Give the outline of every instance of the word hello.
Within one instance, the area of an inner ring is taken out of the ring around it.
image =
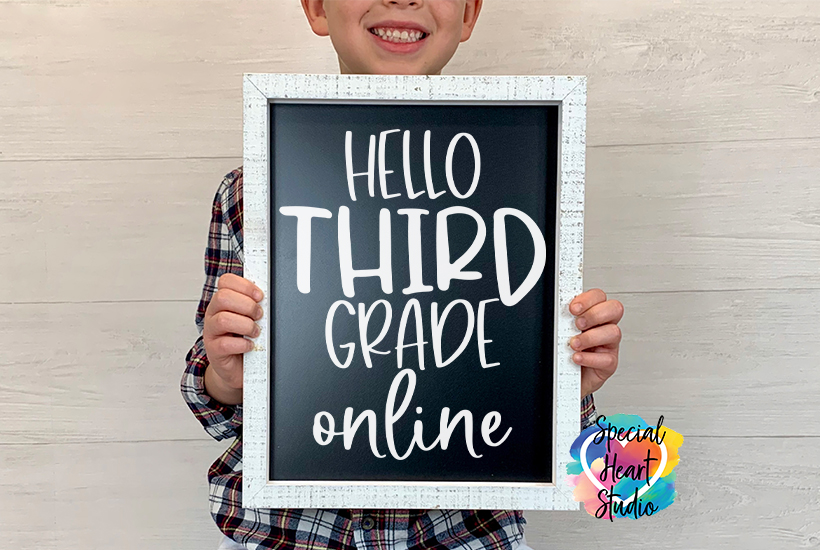
[[[473,136],[467,133],[459,133],[452,138],[446,154],[445,169],[448,188],[457,198],[464,199],[470,197],[474,192],[479,181],[481,166],[480,152]],[[430,148],[431,131],[424,131],[424,166],[426,190],[415,191],[412,182],[410,166],[410,130],[403,133],[403,169],[405,188],[409,199],[415,199],[426,193],[431,200],[447,192],[445,190],[435,191],[431,173]],[[376,135],[370,135],[368,162],[368,168],[366,172],[354,173],[352,155],[352,132],[347,130],[345,138],[345,152],[348,187],[351,200],[356,201],[354,178],[360,176],[367,176],[370,197],[375,197],[375,177]],[[470,144],[474,162],[474,172],[472,181],[467,192],[462,194],[457,188],[453,175],[452,164],[455,148],[461,138],[466,138]],[[388,135],[400,131],[400,128],[380,132],[378,149],[379,181],[382,199],[397,198],[401,193],[388,193],[386,176],[393,173],[393,170],[387,170],[385,164],[385,143]]]

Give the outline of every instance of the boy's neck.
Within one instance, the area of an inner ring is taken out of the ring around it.
[[[361,73],[356,73],[349,68],[342,60],[340,57],[337,57],[339,63],[340,73],[341,74],[359,74]],[[439,72],[433,73],[431,74],[435,75],[441,75],[441,70],[437,71]]]

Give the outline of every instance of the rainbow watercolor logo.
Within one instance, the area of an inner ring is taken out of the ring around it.
[[[662,425],[663,415],[659,419],[657,425],[651,426],[637,415],[616,414],[610,417],[598,416],[595,424],[583,430],[573,443],[570,450],[573,460],[567,467],[568,477],[567,482],[573,489],[574,501],[582,502],[587,512],[597,518],[613,521],[617,518],[636,519],[653,514],[668,507],[677,495],[674,484],[676,477],[675,468],[680,460],[678,451],[683,442],[682,435]]]

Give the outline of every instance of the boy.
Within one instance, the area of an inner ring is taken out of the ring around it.
[[[252,348],[251,338],[258,337],[262,290],[243,277],[242,167],[226,175],[215,196],[205,261],[206,279],[195,319],[201,334],[186,357],[187,367],[180,385],[184,398],[207,432],[216,439],[237,438],[209,470],[211,513],[226,537],[221,548],[268,548],[310,550],[397,549],[418,550],[440,548],[499,550],[527,549],[523,529],[525,522],[522,511],[454,510],[250,510],[241,508],[242,412],[242,354]],[[438,75],[461,43],[471,37],[483,0],[302,0],[302,6],[312,29],[319,36],[329,36],[337,52],[341,73]],[[623,315],[623,306],[596,288],[574,298],[570,309],[582,334],[569,342],[578,352],[572,357],[582,368],[581,429],[595,420],[594,393],[617,368],[620,334],[617,324]]]

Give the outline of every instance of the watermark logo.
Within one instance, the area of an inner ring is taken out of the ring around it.
[[[651,426],[637,415],[616,414],[610,417],[598,416],[596,423],[582,431],[571,447],[572,462],[568,465],[568,484],[574,488],[573,495],[575,500],[583,503],[587,512],[597,518],[613,521],[617,518],[637,519],[644,516],[650,516],[669,506],[677,495],[674,485],[676,474],[674,470],[680,460],[678,451],[683,442],[683,436],[663,425],[663,415],[659,419],[656,426]]]

